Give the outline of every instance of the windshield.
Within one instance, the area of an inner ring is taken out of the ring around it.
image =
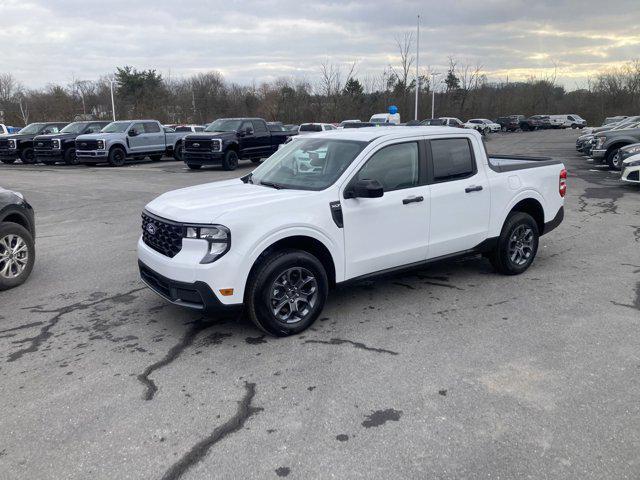
[[[251,180],[254,184],[267,184],[276,188],[285,188],[305,190],[322,190],[333,184],[363,149],[368,144],[364,142],[321,138],[301,138],[291,142],[279,150],[254,171]]]
[[[80,133],[85,129],[88,124],[84,122],[75,122],[68,125],[61,130],[60,133],[69,133],[76,134]]]
[[[43,123],[32,123],[21,129],[18,133],[21,134],[35,134],[39,132],[45,124]]]
[[[239,130],[243,120],[231,119],[218,119],[209,125],[204,131],[211,132],[234,132]]]
[[[102,129],[101,133],[122,133],[126,131],[131,124],[131,122],[123,121],[117,121],[109,124]]]

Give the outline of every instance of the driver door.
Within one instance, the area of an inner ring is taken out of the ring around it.
[[[417,140],[386,145],[374,152],[351,180],[345,189],[358,180],[376,180],[383,186],[384,194],[379,198],[351,198],[342,200],[344,232],[346,278],[353,278],[368,274],[424,261],[427,257],[428,249],[430,202],[430,194],[426,179],[426,161],[424,143]]]

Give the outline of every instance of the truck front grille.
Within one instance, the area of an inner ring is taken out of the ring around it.
[[[211,147],[212,143],[210,139],[185,139],[185,149],[189,151],[200,152],[211,151]]]
[[[76,150],[97,150],[98,148],[98,141],[96,140],[79,140],[81,141],[76,140]]]
[[[34,141],[34,146],[35,150],[52,150],[53,148],[53,144],[52,140],[48,139],[44,140],[38,140]]]
[[[4,139],[0,139],[0,148],[8,148],[8,140]]]
[[[142,213],[142,235],[144,243],[156,251],[168,257],[172,258],[180,252],[182,247],[182,240],[184,232],[184,227],[180,224],[161,219],[157,217]]]

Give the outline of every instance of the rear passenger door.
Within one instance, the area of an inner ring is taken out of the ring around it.
[[[163,130],[158,123],[154,122],[144,122],[146,152],[162,152],[166,149],[165,138],[165,134]]]
[[[127,143],[131,153],[135,154],[146,151],[146,141],[145,137],[144,124],[141,122],[137,122],[132,125],[129,129],[127,136]],[[132,136],[128,133],[133,131],[136,134]]]
[[[489,225],[490,205],[490,193],[484,168],[477,165],[477,161],[471,137],[459,137],[435,138],[427,142],[428,175],[430,185],[431,203],[429,250],[429,258],[435,258],[472,249],[486,239]]]
[[[260,157],[264,157],[268,156],[272,153],[272,149],[271,134],[269,131],[265,122],[257,120],[251,122],[253,126],[254,135],[255,149],[253,155]]]

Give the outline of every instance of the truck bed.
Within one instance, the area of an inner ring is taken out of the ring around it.
[[[540,167],[544,166],[561,164],[560,160],[555,160],[549,157],[537,157],[514,155],[493,155],[488,157],[488,164],[491,169],[497,172],[506,172]]]

